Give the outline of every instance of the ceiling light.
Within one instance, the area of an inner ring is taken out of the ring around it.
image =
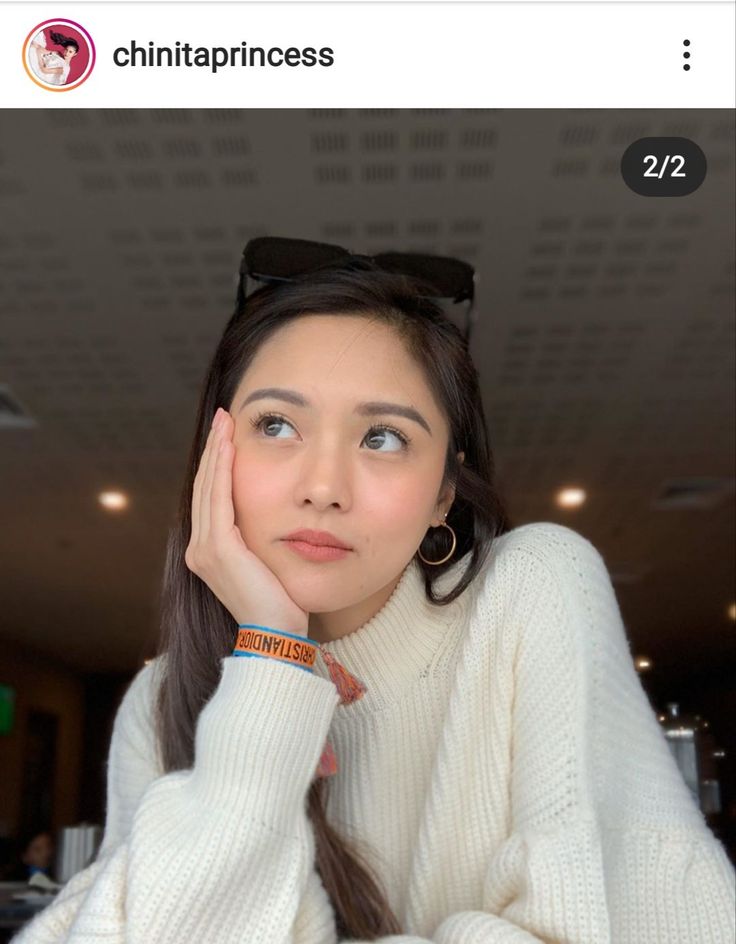
[[[561,507],[569,508],[578,507],[584,503],[587,497],[585,491],[580,488],[566,488],[559,491],[556,498],[557,504]]]
[[[125,509],[128,505],[128,498],[124,493],[117,491],[107,491],[99,494],[98,499],[99,503],[104,507],[110,510],[116,511]]]

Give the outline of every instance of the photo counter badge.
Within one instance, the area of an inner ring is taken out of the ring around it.
[[[54,19],[41,22],[30,31],[23,45],[23,64],[28,75],[35,84],[48,91],[61,92],[79,87],[91,74],[96,59],[95,46],[89,34],[81,25],[71,20]]]

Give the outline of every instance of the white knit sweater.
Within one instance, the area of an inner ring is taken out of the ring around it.
[[[198,718],[194,768],[162,775],[151,724],[152,691],[161,666],[158,660],[142,669],[131,684],[116,715],[108,763],[108,808],[103,842],[95,862],[71,879],[54,901],[15,937],[12,944],[320,944],[337,941],[332,909],[314,866],[314,839],[304,800],[327,736],[335,748],[339,769],[329,780],[328,817],[346,836],[364,839],[404,933],[380,939],[389,944],[734,944],[734,868],[708,827],[681,777],[637,675],[607,568],[593,545],[573,530],[556,524],[534,522],[496,539],[488,563],[473,585],[448,608],[427,603],[418,566],[412,562],[383,608],[358,630],[325,646],[369,687],[362,700],[343,706],[320,657],[314,675],[267,659],[224,658],[220,684]],[[466,558],[441,579],[440,590],[453,584]]]

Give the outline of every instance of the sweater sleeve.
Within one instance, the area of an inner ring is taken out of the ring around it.
[[[502,928],[483,939],[489,942],[549,942],[573,944],[733,944],[736,897],[733,867],[722,845],[711,832],[674,759],[635,668],[612,583],[601,555],[589,541],[568,527],[547,524],[541,541],[523,550],[535,572],[536,604],[519,630],[514,659],[513,757],[511,791],[512,833],[490,861],[485,884],[485,906],[518,929]],[[460,931],[451,940],[466,943],[477,939]]]
[[[708,827],[678,769],[636,672],[612,584],[601,555],[584,537],[561,525],[534,526],[539,540],[520,542],[517,551],[533,602],[515,627],[506,651],[514,681],[512,731],[511,834],[491,856],[486,870],[481,909],[447,915],[429,939],[404,934],[380,940],[388,944],[477,944],[734,944],[736,897],[733,868],[723,848]]]
[[[108,763],[108,811],[103,841],[94,863],[75,875],[54,900],[13,938],[13,944],[175,944],[191,939],[210,944],[290,944],[305,940],[334,941],[334,916],[314,866],[314,837],[305,802],[339,697],[333,682],[270,660],[227,657],[222,660],[222,675],[216,691],[197,717],[193,768],[159,776],[150,725],[140,716],[149,679],[144,669],[134,680],[116,716]]]

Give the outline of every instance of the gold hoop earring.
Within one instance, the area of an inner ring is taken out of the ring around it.
[[[423,556],[420,549],[417,549],[417,553],[422,561],[431,565],[439,565],[444,563],[452,557],[456,547],[456,536],[453,529],[443,521],[438,527],[444,527],[451,531],[452,537],[452,545],[450,551],[445,557],[438,561],[429,561]]]

